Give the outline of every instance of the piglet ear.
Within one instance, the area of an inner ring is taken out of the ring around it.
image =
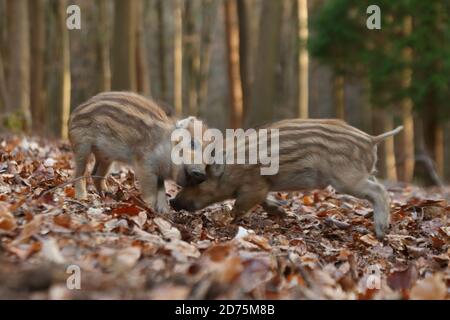
[[[192,125],[196,120],[197,119],[193,116],[189,116],[189,117],[182,119],[176,122],[175,127],[178,129],[187,129],[191,123]]]
[[[206,169],[208,174],[209,175],[213,177],[221,177],[225,170],[225,165],[223,164],[209,164]]]

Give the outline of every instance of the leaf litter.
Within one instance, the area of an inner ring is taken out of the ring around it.
[[[0,298],[67,299],[351,299],[448,299],[450,295],[450,206],[442,192],[406,185],[391,187],[391,230],[382,242],[373,237],[372,209],[368,202],[335,192],[332,188],[304,192],[271,194],[276,199],[282,201],[287,217],[281,221],[272,219],[259,207],[254,208],[249,216],[237,225],[229,224],[232,201],[213,205],[199,212],[193,213],[171,211],[164,215],[157,214],[145,206],[135,185],[132,170],[118,167],[108,181],[114,192],[102,198],[96,194],[91,183],[88,201],[77,201],[71,180],[73,172],[72,154],[67,143],[11,136],[0,141]],[[66,285],[68,267],[74,265],[81,269],[81,290],[69,290]],[[173,197],[179,189],[174,183],[166,182],[167,193]]]

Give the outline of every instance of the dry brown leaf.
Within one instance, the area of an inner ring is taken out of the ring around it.
[[[394,271],[388,275],[387,280],[388,285],[394,290],[403,290],[410,289],[412,285],[416,282],[418,275],[417,268],[413,265],[411,265],[411,266],[403,270]]]
[[[70,229],[71,223],[71,218],[69,214],[61,214],[54,216],[53,220],[55,224],[56,224],[65,228]]]
[[[361,236],[359,239],[366,244],[371,246],[375,246],[379,244],[379,242],[374,236],[370,234],[368,234]]]
[[[133,215],[130,219],[140,228],[144,228],[143,227],[147,220],[147,215],[145,211],[141,211],[138,215],[134,216]]]
[[[171,251],[172,255],[173,256],[179,261],[180,261],[184,262],[188,260],[188,258],[196,258],[200,257],[200,253],[196,247],[182,240],[174,239],[165,245],[165,248]]]
[[[116,271],[123,271],[131,268],[135,266],[141,255],[141,249],[140,247],[132,246],[133,247],[128,247],[117,251],[116,256],[115,267]]]
[[[42,241],[42,247],[41,252],[48,261],[53,262],[58,264],[62,264],[65,263],[65,259],[62,255],[59,248],[58,244],[55,238],[49,238]]]
[[[447,292],[447,288],[444,282],[443,276],[441,273],[437,273],[424,279],[420,280],[415,284],[411,290],[410,294],[410,298],[414,300],[441,300],[446,298]]]
[[[147,242],[150,242],[154,244],[160,245],[164,245],[166,243],[165,242],[161,237],[147,232],[143,230],[142,230],[136,226],[134,226],[133,230],[137,237],[137,239]]]
[[[0,202],[0,229],[3,230],[8,231],[12,231],[17,227],[15,218],[14,217],[9,211],[9,206],[8,204],[4,202]]]
[[[231,252],[233,248],[233,246],[229,243],[224,243],[226,244],[221,244],[215,245],[209,248],[205,251],[204,255],[209,257],[212,261],[217,262],[219,262],[225,259]]]
[[[171,239],[175,239],[180,240],[181,238],[181,234],[179,230],[171,225],[171,223],[161,218],[155,218],[153,221],[157,226],[164,238],[169,240]]]
[[[41,227],[44,220],[44,216],[42,215],[35,215],[32,220],[26,224],[24,226],[19,236],[14,240],[13,245],[15,245],[22,242],[39,233]]]
[[[256,235],[252,234],[253,235],[249,235],[244,239],[246,240],[257,245],[263,249],[267,251],[270,251],[272,248],[267,239],[261,236]]]
[[[303,204],[307,206],[312,206],[314,203],[314,198],[312,196],[304,195],[302,201],[303,199]]]

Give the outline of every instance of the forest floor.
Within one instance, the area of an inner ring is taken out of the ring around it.
[[[73,162],[69,145],[65,143],[11,136],[0,141],[0,298],[65,299],[216,299],[427,299],[448,299],[450,295],[450,206],[442,194],[412,186],[390,186],[391,203],[391,231],[381,243],[374,237],[371,206],[365,201],[337,193],[331,188],[300,193],[280,193],[273,195],[284,202],[288,217],[281,221],[271,220],[261,208],[255,208],[251,216],[237,226],[228,224],[230,202],[214,205],[194,214],[172,212],[163,216],[154,213],[141,202],[131,170],[123,169],[108,179],[115,191],[114,198],[101,198],[91,189],[88,201],[76,201],[71,183]],[[172,197],[178,189],[174,184],[166,183],[167,192]],[[75,285],[79,269],[81,289],[70,290]]]

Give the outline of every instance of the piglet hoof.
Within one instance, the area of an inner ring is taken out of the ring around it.
[[[78,192],[80,193],[76,193],[75,198],[78,200],[84,201],[88,200],[88,196],[87,192]]]
[[[281,207],[276,207],[274,208],[273,208],[269,211],[268,209],[267,212],[270,218],[275,219],[285,218],[287,215],[285,210]]]
[[[100,192],[99,193],[100,197],[103,198],[108,198],[106,197],[114,199],[114,194],[112,192],[108,191],[102,191]]]
[[[155,211],[161,214],[168,214],[169,212],[169,205],[168,207],[167,203],[161,203],[157,202],[155,209]]]
[[[231,213],[231,217],[234,219],[231,220],[231,224],[239,224],[243,222],[245,217],[245,215],[241,214],[236,215],[236,214]]]
[[[389,227],[388,224],[378,224],[380,225],[376,225],[375,228],[376,237],[380,242],[384,240],[385,236],[388,231]]]

